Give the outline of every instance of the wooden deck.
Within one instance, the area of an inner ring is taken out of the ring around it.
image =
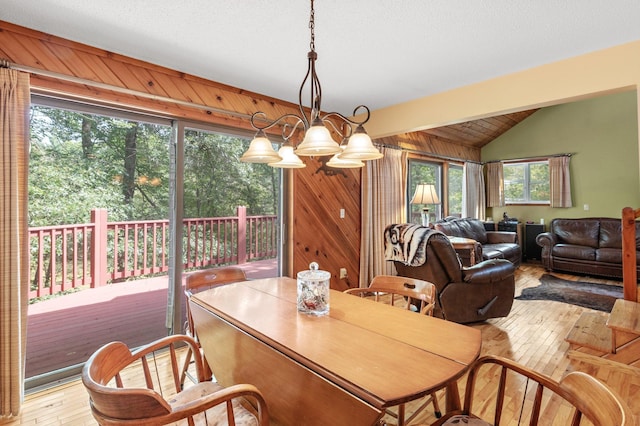
[[[166,314],[168,278],[165,276],[113,284],[98,288],[84,290],[37,303],[29,306],[28,316],[26,378],[36,378],[52,371],[67,368],[75,371],[98,348],[109,341],[120,340],[132,347],[139,346],[160,337],[167,335]],[[238,265],[245,270],[248,278],[253,279],[278,276],[277,259],[271,259]]]

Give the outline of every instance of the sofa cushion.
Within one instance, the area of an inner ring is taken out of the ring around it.
[[[494,248],[493,249],[491,245],[487,246],[483,246],[482,251],[483,258],[484,260],[493,259],[504,259],[505,257],[503,252]]]
[[[622,264],[622,250],[618,248],[601,248],[596,251],[596,261],[610,263]]]
[[[599,248],[606,248],[621,249],[622,245],[622,225],[620,220],[602,220],[600,226],[600,235]]]
[[[486,231],[482,222],[477,219],[465,218],[461,219],[452,219],[436,222],[434,225],[435,229],[440,231],[447,235],[472,239],[479,242],[481,244],[485,244],[487,241]]]
[[[558,239],[559,243],[578,246],[585,246],[595,248],[599,247],[600,220],[583,219],[579,220],[571,219],[555,219],[553,222],[553,227],[552,231]]]
[[[613,248],[601,248],[596,251],[596,260],[600,262],[622,264],[622,250]],[[639,266],[640,264],[640,251],[636,251],[636,261]]]
[[[567,244],[556,244],[552,249],[552,255],[555,257],[577,259],[588,261],[594,261],[596,258],[596,249],[592,247],[583,246]]]
[[[508,242],[504,244],[487,244],[483,246],[483,256],[486,251],[494,251],[499,252],[503,255],[499,256],[493,256],[490,258],[501,258],[510,259],[514,257],[519,255],[520,249],[519,245],[513,243],[509,244]]]

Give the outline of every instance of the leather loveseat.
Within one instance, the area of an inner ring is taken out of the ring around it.
[[[522,250],[519,244],[516,232],[502,231],[487,231],[480,220],[471,218],[448,218],[434,223],[434,228],[448,236],[460,237],[472,239],[479,243],[479,250],[476,248],[476,261],[494,259],[507,259],[517,267],[520,265],[522,257]]]
[[[607,277],[622,278],[622,224],[621,219],[611,218],[588,218],[572,219],[556,218],[551,221],[549,231],[538,235],[535,242],[542,247],[542,264],[548,270],[553,270]],[[636,240],[636,257],[640,266],[640,241]],[[636,235],[640,235],[640,224],[636,224]],[[638,273],[640,277],[640,267]]]
[[[442,233],[422,226],[410,224],[388,225],[385,230],[385,259],[393,261],[398,275],[433,282],[438,290],[434,316],[459,323],[469,323],[481,321],[491,318],[503,317],[508,315],[513,304],[515,287],[515,265],[504,259],[495,259],[484,261],[470,267],[463,267],[448,237]],[[403,245],[409,246],[407,234],[416,235],[420,232],[424,233],[417,249],[405,249]],[[415,263],[410,259],[398,260],[394,253],[419,252]]]

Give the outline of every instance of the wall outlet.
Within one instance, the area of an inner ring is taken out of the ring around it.
[[[339,213],[340,217],[341,218],[345,218],[345,209],[343,208],[341,208]]]
[[[589,211],[589,204],[585,204],[583,205],[584,211]]]
[[[340,268],[340,279],[346,279],[347,277],[347,272],[346,268]]]

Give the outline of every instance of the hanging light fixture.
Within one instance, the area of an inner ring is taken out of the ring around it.
[[[272,121],[267,120],[266,113],[259,111],[251,116],[251,125],[257,132],[248,149],[242,156],[240,162],[265,163],[273,167],[292,168],[305,167],[298,156],[334,156],[327,164],[333,167],[363,167],[362,160],[372,160],[382,158],[382,154],[376,149],[364,128],[370,117],[370,109],[364,105],[357,106],[353,112],[353,117],[364,110],[365,116],[361,122],[336,112],[321,113],[321,85],[316,73],[315,63],[317,59],[315,48],[315,19],[314,0],[311,0],[311,7],[309,24],[310,32],[310,50],[308,54],[308,70],[299,89],[299,115],[291,113],[285,114]],[[264,131],[279,124],[283,126],[282,134],[285,142],[277,153]],[[309,83],[311,104],[309,118],[305,113],[303,102],[303,92],[307,83]],[[305,131],[303,141],[296,147],[289,145],[288,141],[300,127]],[[345,147],[341,147],[333,138],[327,125],[343,139],[349,139]],[[336,125],[336,121],[346,125],[346,129],[339,129]],[[258,121],[267,122],[267,125],[259,125]],[[352,125],[357,127],[353,132]]]
[[[292,145],[286,143],[281,146],[276,155],[280,158],[279,161],[269,162],[268,165],[273,167],[280,168],[302,168],[307,167],[298,156],[294,153],[294,149]]]

